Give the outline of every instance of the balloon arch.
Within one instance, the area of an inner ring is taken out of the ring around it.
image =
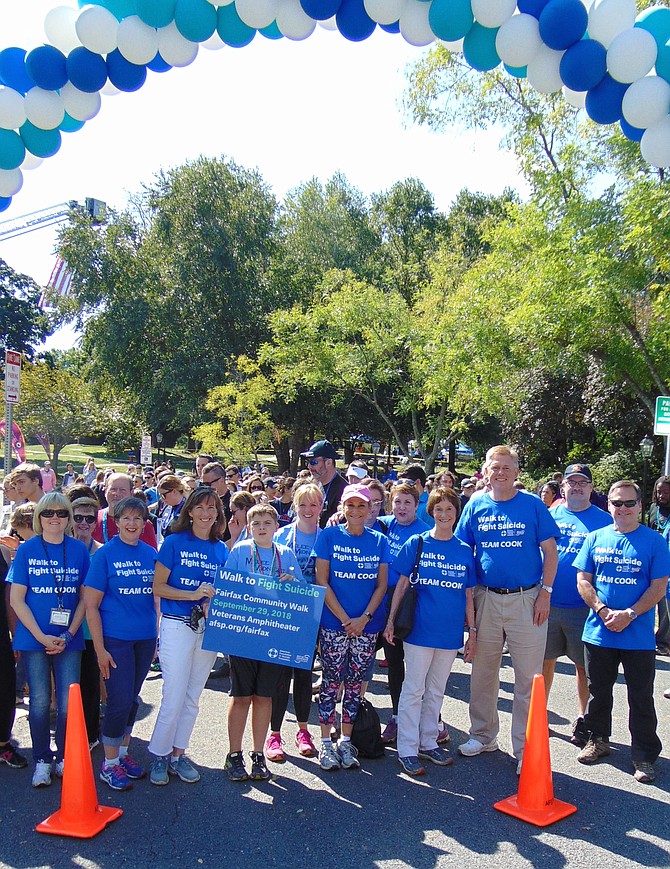
[[[61,148],[62,133],[74,133],[101,110],[101,96],[139,90],[150,72],[161,73],[193,63],[201,45],[205,48],[244,47],[259,33],[267,39],[305,40],[319,24],[353,41],[365,40],[377,28],[400,35],[412,45],[423,46],[436,41],[452,51],[460,51],[473,69],[486,72],[503,64],[509,75],[526,79],[539,93],[563,92],[566,100],[600,124],[619,123],[626,137],[640,142],[642,157],[653,166],[670,167],[670,8],[655,5],[637,14],[634,0],[371,0],[94,0],[90,4],[79,1],[79,8],[58,5],[45,16],[44,27],[48,42],[29,51],[13,46],[0,50],[0,211],[5,210],[22,187],[24,170],[34,168]]]

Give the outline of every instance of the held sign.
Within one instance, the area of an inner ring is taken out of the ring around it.
[[[224,566],[220,570],[215,584],[216,592],[210,603],[208,618],[202,645],[203,649],[302,669],[311,670],[312,662],[326,591],[324,587],[291,580],[281,582],[276,578],[260,574],[226,570]]]
[[[21,361],[21,354],[15,351],[6,350],[5,357],[4,399],[7,404],[18,404],[20,400],[20,383]]]

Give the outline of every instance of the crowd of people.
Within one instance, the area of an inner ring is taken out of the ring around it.
[[[609,755],[614,685],[621,664],[628,692],[633,775],[642,784],[655,781],[654,764],[661,750],[654,699],[655,656],[670,651],[666,590],[670,571],[670,477],[656,480],[649,526],[640,523],[641,492],[634,480],[613,481],[605,497],[595,492],[589,465],[576,462],[532,493],[519,484],[519,457],[509,445],[491,446],[480,474],[459,480],[448,470],[429,477],[418,463],[374,479],[362,458],[338,472],[339,454],[331,442],[320,439],[303,454],[306,466],[294,476],[273,477],[265,467],[242,469],[200,454],[190,475],[168,465],[98,470],[91,458],[79,474],[69,463],[60,488],[51,466],[19,465],[3,481],[5,498],[12,504],[11,536],[0,541],[0,578],[5,588],[0,607],[0,762],[19,769],[29,764],[11,740],[16,702],[27,684],[34,788],[63,776],[68,685],[80,682],[90,749],[103,745],[99,778],[114,790],[126,790],[148,774],[151,785],[166,786],[172,776],[194,784],[201,774],[187,754],[205,684],[212,674],[231,674],[225,771],[231,781],[268,780],[271,765],[286,760],[282,729],[291,694],[298,725],[292,740],[302,757],[317,757],[321,770],[357,769],[361,763],[351,734],[381,650],[392,708],[380,737],[385,744],[396,743],[398,760],[406,775],[425,775],[425,764],[451,765],[449,728],[441,718],[448,679],[457,655],[472,663],[468,738],[457,751],[468,758],[499,749],[499,672],[503,653],[509,651],[514,675],[511,745],[520,775],[533,676],[543,672],[548,701],[557,659],[566,655],[575,665],[577,703],[571,737],[585,765]],[[203,635],[220,568],[265,575],[279,582],[313,583],[326,589],[312,668],[322,670],[317,699],[320,737],[310,730],[313,672],[235,655],[226,660],[203,648]],[[129,752],[142,687],[150,667],[162,672],[162,699],[149,745],[150,770]],[[248,767],[242,748],[249,720],[252,749]]]

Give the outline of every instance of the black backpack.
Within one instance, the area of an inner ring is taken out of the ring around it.
[[[359,756],[363,758],[375,759],[385,757],[385,750],[381,738],[381,723],[377,712],[368,700],[363,698],[360,703],[357,715],[353,725],[351,737],[351,742],[358,751]]]

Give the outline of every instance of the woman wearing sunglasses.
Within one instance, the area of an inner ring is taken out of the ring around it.
[[[55,774],[62,777],[69,685],[79,682],[81,653],[85,645],[81,626],[85,612],[80,590],[89,566],[89,557],[84,544],[72,538],[73,514],[69,500],[60,493],[52,492],[42,497],[35,507],[33,526],[37,535],[19,546],[10,571],[11,588],[10,603],[19,620],[14,638],[14,649],[20,651],[25,665],[30,692],[29,722],[35,765],[32,787],[51,785],[53,755],[50,738],[51,677],[53,673],[57,708]]]

